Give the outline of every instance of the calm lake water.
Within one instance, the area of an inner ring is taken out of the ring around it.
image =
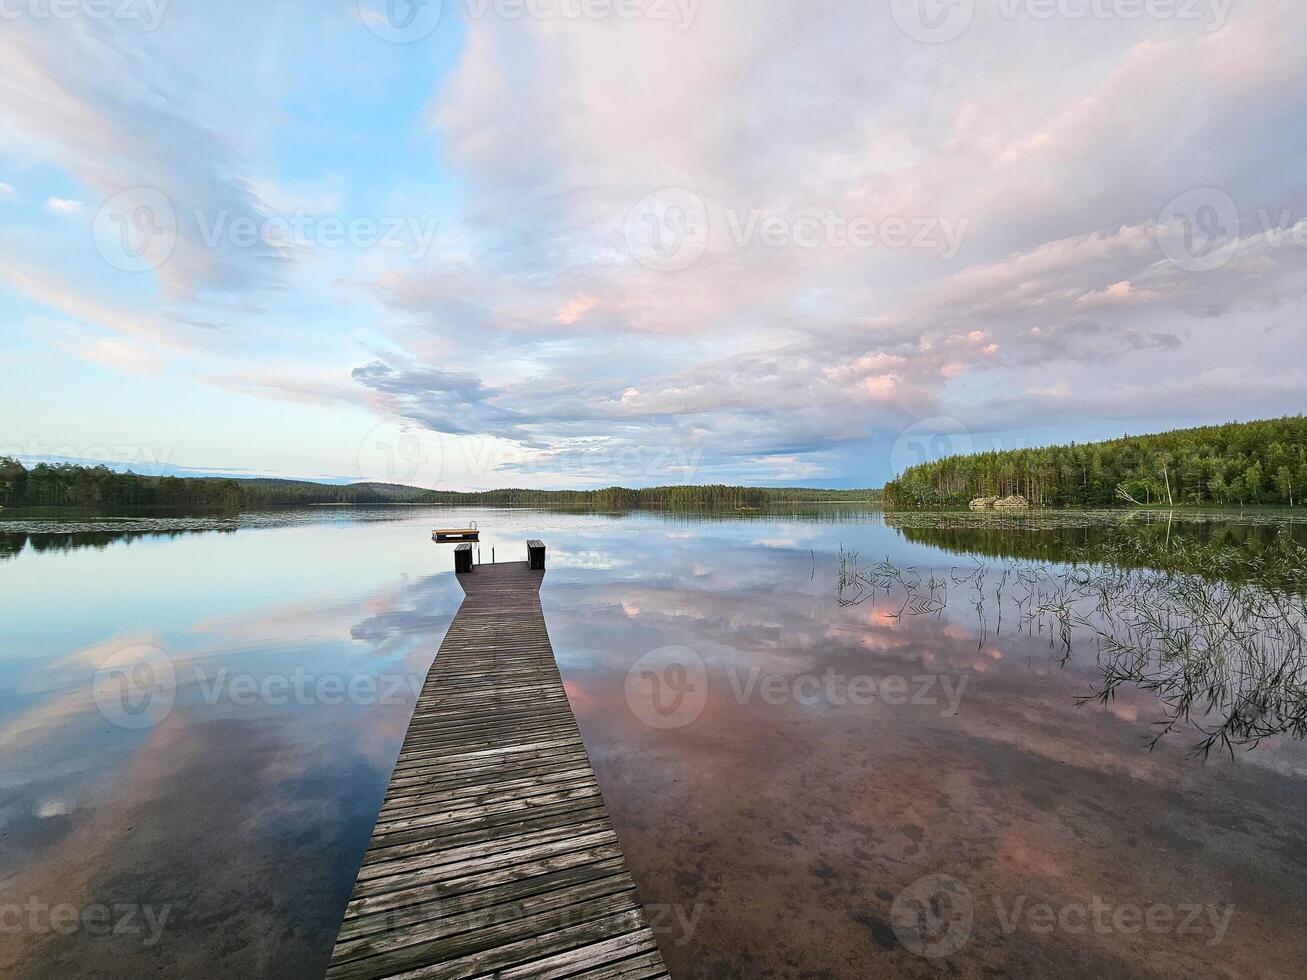
[[[1239,754],[1195,758],[1184,730],[1148,750],[1161,707],[1152,694],[1124,688],[1109,706],[1076,704],[1100,679],[1093,648],[1065,660],[1044,635],[981,627],[965,601],[933,615],[897,617],[886,602],[843,606],[835,600],[839,548],[941,571],[972,561],[963,551],[1056,559],[1066,547],[1112,535],[1115,518],[1069,516],[948,531],[894,526],[879,514],[837,510],[740,518],[389,508],[65,525],[0,522],[0,974],[9,977],[320,977],[422,679],[461,599],[449,548],[429,541],[431,526],[479,521],[482,560],[522,560],[526,537],[543,537],[550,549],[542,602],[567,689],[625,851],[674,977],[1304,977],[1307,951],[1307,746],[1280,736]],[[1174,531],[1262,546],[1274,528],[1225,522]],[[123,701],[121,683],[156,679],[152,700]],[[905,908],[944,922],[920,935],[903,927]]]

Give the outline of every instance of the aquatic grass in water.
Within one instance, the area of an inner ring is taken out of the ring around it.
[[[1020,631],[1047,636],[1066,664],[1082,648],[1092,646],[1103,680],[1078,702],[1109,703],[1123,683],[1154,693],[1165,709],[1152,745],[1186,724],[1202,733],[1194,752],[1206,756],[1215,748],[1255,747],[1261,739],[1281,734],[1307,738],[1307,550],[1283,530],[1270,548],[1254,555],[1181,537],[1170,539],[1163,550],[1130,538],[1072,552],[1069,564],[1059,566],[1019,559],[979,560],[942,577],[889,560],[863,567],[856,552],[841,550],[837,597],[842,606],[888,600],[891,617],[941,615],[957,600],[970,604],[980,625],[980,644],[991,631],[1002,632],[1004,609],[1015,610]]]

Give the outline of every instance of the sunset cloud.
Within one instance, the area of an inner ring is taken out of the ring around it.
[[[0,124],[13,138],[0,153],[0,170],[43,210],[0,188],[24,224],[0,235],[0,285],[14,328],[51,350],[141,379],[124,397],[152,404],[150,367],[166,355],[217,401],[187,432],[196,465],[245,465],[220,448],[240,444],[277,472],[277,448],[251,446],[234,422],[277,432],[281,405],[295,412],[293,439],[326,453],[314,471],[350,472],[359,440],[388,418],[495,453],[493,465],[448,463],[441,477],[451,485],[614,483],[622,454],[682,453],[695,479],[877,484],[892,475],[894,440],[916,424],[943,417],[964,422],[975,442],[1048,439],[1053,424],[1079,438],[1301,410],[1302,372],[1282,351],[1300,345],[1307,295],[1307,178],[1288,164],[1307,146],[1307,8],[1287,0],[1235,6],[1218,30],[1182,20],[979,19],[955,42],[926,46],[902,33],[886,4],[803,7],[779,0],[725,0],[700,6],[689,30],[669,23],[447,17],[420,45],[384,44],[356,11],[318,9],[240,24],[208,7],[177,9],[151,34],[112,24],[18,22],[0,38]],[[231,228],[292,219],[432,221],[436,232],[418,252],[327,242],[289,251],[259,237],[241,244]],[[126,265],[108,249],[160,228],[169,235],[162,261]],[[97,219],[106,200],[156,190],[172,209],[128,207]],[[52,315],[76,321],[95,342],[48,338],[40,326]],[[251,52],[259,70],[235,77],[214,52],[225,45]],[[299,55],[314,48],[347,78]],[[311,128],[293,126],[307,105],[317,106]]]

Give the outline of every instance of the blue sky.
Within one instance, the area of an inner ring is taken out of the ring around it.
[[[1307,179],[1299,165],[1307,138],[1307,9],[1288,0],[1151,2],[982,0],[788,3],[774,0],[448,0],[428,4],[78,0],[55,17],[43,0],[13,0],[0,20],[0,254],[0,452],[125,461],[144,473],[174,468],[471,487],[723,482],[878,485],[907,463],[945,451],[1025,445],[1301,411]]]

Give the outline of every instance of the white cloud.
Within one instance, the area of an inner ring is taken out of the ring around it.
[[[95,337],[73,333],[55,340],[56,345],[69,354],[117,369],[140,373],[154,373],[162,367],[163,361],[156,353],[117,337]]]
[[[943,415],[1017,430],[1079,411],[1083,425],[1109,425],[1135,407],[1171,424],[1179,411],[1231,418],[1297,404],[1282,350],[1302,343],[1307,267],[1291,233],[1276,247],[1254,228],[1259,209],[1302,222],[1302,177],[1285,163],[1307,150],[1307,6],[1283,0],[1238,6],[1219,32],[1181,21],[980,18],[956,43],[923,47],[897,31],[887,5],[723,0],[701,6],[691,31],[651,22],[470,18],[456,65],[433,92],[423,120],[441,154],[415,184],[403,155],[424,152],[423,134],[405,130],[360,130],[352,113],[345,133],[402,160],[394,187],[369,184],[349,166],[360,145],[329,131],[331,114],[314,115],[323,139],[348,148],[318,170],[289,168],[275,150],[288,105],[329,106],[340,94],[276,56],[301,18],[269,18],[252,26],[192,4],[157,38],[20,24],[0,38],[0,123],[27,155],[64,169],[87,194],[87,211],[127,186],[156,187],[176,204],[181,223],[175,255],[157,274],[164,304],[185,304],[219,292],[236,319],[265,326],[251,295],[285,279],[285,255],[207,247],[187,214],[334,213],[361,199],[409,215],[436,201],[443,231],[429,261],[373,263],[303,298],[348,309],[350,335],[302,366],[282,344],[319,342],[311,315],[268,342],[274,358],[201,365],[198,376],[244,395],[370,408],[474,440],[517,445],[521,457],[566,476],[570,463],[653,446],[700,447],[710,477],[828,472],[843,458],[881,477],[886,467],[868,454],[915,420]],[[780,247],[736,240],[734,225],[755,215],[801,218],[947,220],[968,231],[952,261],[930,248]],[[633,204],[669,186],[697,194],[708,217],[702,258],[677,273],[652,270],[633,255],[623,232]],[[151,310],[63,288],[75,278],[0,269],[17,291],[135,343],[197,348],[166,306]],[[1244,229],[1221,268],[1197,274],[1169,261],[1163,208],[1184,191],[1214,185],[1237,202]],[[350,91],[388,100],[393,57],[357,24],[332,23],[324,42],[349,44]],[[202,55],[236,45],[260,55],[256,72],[217,74]],[[81,354],[131,366],[128,347],[80,345]],[[1279,371],[1277,384],[1240,389],[1241,382]],[[1238,375],[1206,375],[1210,363],[1229,365]]]
[[[224,239],[217,248],[207,245],[197,214],[234,220],[259,216],[260,206],[216,120],[199,111],[205,89],[194,82],[196,47],[214,51],[239,42],[228,35],[237,19],[209,23],[190,34],[180,31],[180,11],[167,32],[144,32],[113,22],[91,31],[80,20],[16,21],[0,35],[0,124],[21,150],[62,168],[96,195],[91,210],[128,188],[149,188],[169,198],[179,219],[177,247],[155,273],[171,298],[189,298],[206,289],[249,289],[275,278],[283,257],[271,248],[230,248]],[[243,79],[221,72],[223,91],[234,107]],[[46,206],[66,215],[73,203],[52,197]],[[247,117],[238,121],[248,127],[253,121]]]
[[[1069,398],[1071,394],[1070,386],[1065,382],[1058,382],[1053,384],[1042,386],[1032,386],[1026,389],[1025,394],[1035,397],[1061,399]]]
[[[26,268],[10,256],[0,256],[0,284],[12,290],[82,323],[150,344],[176,350],[196,350],[198,346],[194,336],[186,334],[174,320],[133,309],[127,309],[86,294],[78,285],[45,271]]]
[[[1127,281],[1121,281],[1101,290],[1088,292],[1076,300],[1078,305],[1089,307],[1106,306],[1122,306],[1153,302],[1161,298],[1161,294],[1151,290],[1138,288]]]
[[[47,199],[46,204],[47,209],[53,213],[60,215],[70,215],[80,212],[84,206],[83,202],[75,200],[61,198],[53,196]]]
[[[1177,193],[1215,178],[1247,204],[1296,200],[1284,175],[1268,180],[1260,146],[1284,132],[1245,108],[1253,92],[1288,112],[1303,100],[1296,41],[1307,37],[1307,14],[1284,2],[1244,12],[1216,35],[1175,23],[1105,32],[1067,23],[975,25],[968,38],[934,52],[903,44],[875,4],[828,22],[781,2],[725,0],[704,9],[688,35],[583,24],[473,22],[459,66],[434,96],[430,114],[452,161],[478,195],[472,242],[454,261],[390,276],[377,292],[400,321],[394,339],[413,356],[359,379],[393,382],[387,408],[429,419],[449,413],[449,394],[424,392],[420,378],[428,350],[474,338],[485,356],[468,370],[490,373],[498,356],[528,346],[541,368],[530,384],[492,385],[480,407],[464,406],[458,420],[551,446],[584,427],[630,445],[691,430],[709,432],[722,453],[800,456],[882,436],[929,412],[1033,425],[1039,413],[1007,396],[1061,400],[1110,360],[1122,403],[1212,344],[1203,327],[1214,314],[1261,316],[1252,306],[1303,305],[1301,256],[1248,240],[1228,267],[1204,277],[1174,267],[1159,248],[1158,215]],[[766,214],[834,213],[846,217],[949,217],[970,222],[963,250],[953,263],[925,250],[738,247],[727,219],[756,210]],[[632,259],[621,231],[629,207],[660,187],[688,187],[704,201],[712,225],[705,255],[675,275],[651,271]],[[610,369],[597,359],[586,378],[551,352],[570,343],[612,350],[639,334],[656,335],[680,362]],[[1093,54],[1067,63],[1047,34],[1060,31],[1056,43]],[[1045,33],[1024,49],[1008,35],[1019,29]],[[1238,356],[1265,360],[1268,345],[1248,342]],[[1248,80],[1233,83],[1230,65],[1247,61]],[[1051,363],[1067,370],[1066,381],[1046,381]],[[1234,402],[1212,411],[1241,414]]]

